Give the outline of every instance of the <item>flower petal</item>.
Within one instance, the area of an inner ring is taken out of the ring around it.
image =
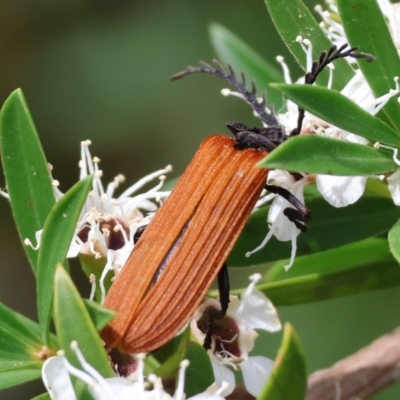
[[[221,395],[216,393],[214,393],[208,389],[206,391],[193,396],[187,399],[188,400],[222,400],[226,399]]]
[[[76,396],[70,378],[69,374],[65,366],[64,361],[64,357],[59,356],[55,356],[46,360],[43,365],[42,370],[42,379],[47,390],[52,400],[76,400]]]
[[[276,196],[271,204],[268,216],[268,221],[272,224],[271,229],[273,229],[273,233],[279,241],[290,241],[292,238],[292,232],[294,225],[283,213],[286,208],[293,208],[288,201],[282,197]],[[298,200],[302,201],[301,199]]]
[[[245,386],[248,392],[254,396],[257,397],[260,393],[265,383],[269,377],[273,366],[274,362],[266,357],[260,356],[254,356],[249,358],[239,365],[241,369]]]
[[[343,207],[356,202],[361,197],[364,192],[367,179],[367,176],[358,176],[352,177],[324,175],[318,175],[316,180],[317,188],[326,201],[334,207]]]
[[[281,324],[275,308],[270,300],[261,292],[255,289],[248,295],[242,295],[240,307],[238,311],[239,317],[246,322],[247,327],[254,329],[261,329],[272,332],[279,331],[281,328]]]
[[[229,369],[223,365],[221,363],[214,355],[210,355],[210,359],[213,369],[215,378],[215,382],[218,388],[221,388],[224,381],[229,385],[222,391],[221,395],[225,397],[232,393],[235,387],[235,377],[233,372]]]
[[[387,178],[388,184],[388,188],[392,196],[394,202],[398,207],[400,204],[400,170],[398,170],[395,172]]]
[[[113,394],[117,399],[133,399],[137,398],[139,394],[138,388],[138,384],[136,381],[135,383],[126,378],[118,377],[108,378],[105,380],[110,387]]]

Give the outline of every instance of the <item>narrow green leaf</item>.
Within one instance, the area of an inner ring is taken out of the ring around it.
[[[34,347],[29,343],[25,341],[24,337],[15,333],[11,332],[4,328],[0,327],[0,351],[8,354],[12,356],[12,359],[27,360],[33,360],[35,359],[33,355],[36,350],[41,348]]]
[[[268,283],[262,284],[256,287],[263,292],[278,306],[284,306],[319,301],[349,296],[366,292],[400,285],[400,267],[391,254],[386,240],[370,239],[369,240],[325,252],[297,258],[294,266],[286,273],[283,268],[284,262],[277,263],[267,275]]]
[[[286,323],[284,327],[284,332],[281,346],[277,355],[271,375],[261,393],[256,400],[275,400],[279,399],[304,400],[307,386],[307,381],[306,368],[303,350],[298,336],[290,324]]]
[[[400,209],[388,198],[371,194],[366,194],[354,204],[341,208],[332,207],[321,197],[306,198],[306,204],[313,214],[309,223],[307,232],[299,235],[297,239],[297,257],[331,249],[368,238],[389,231],[393,225],[400,217]],[[245,266],[261,264],[272,261],[286,259],[290,256],[291,248],[290,242],[281,242],[273,237],[264,248],[258,252],[253,254],[249,258],[245,257],[245,253],[255,248],[262,242],[268,231],[267,219],[268,207],[253,213],[241,234],[238,241],[228,259],[228,266]],[[296,260],[293,268],[296,268]]]
[[[109,309],[106,309],[96,302],[84,299],[84,303],[92,321],[97,331],[100,332],[115,316],[117,313]]]
[[[0,374],[9,371],[15,371],[25,369],[37,369],[41,370],[43,363],[38,361],[30,361],[10,360],[0,360]]]
[[[0,389],[3,389],[17,385],[37,379],[41,378],[41,363],[38,363],[38,366],[35,368],[25,368],[17,370],[12,370],[0,373]]]
[[[399,169],[392,159],[393,153],[386,150],[377,150],[371,147],[342,140],[333,139],[314,135],[301,135],[288,140],[275,149],[264,159],[259,164],[259,166],[270,169],[284,169],[294,172],[311,173],[327,175],[348,176],[377,175]]]
[[[396,223],[389,232],[388,236],[388,240],[391,252],[397,261],[398,262],[400,263],[400,221],[397,221]]]
[[[386,183],[378,179],[369,179],[367,180],[366,191],[367,191],[371,194],[375,194],[384,197],[388,197],[386,198],[392,199],[392,196],[390,192]]]
[[[37,353],[41,351],[44,344],[41,338],[41,332],[38,324],[19,314],[0,303],[0,360],[6,360],[15,362],[16,360],[30,362],[37,362],[38,358]],[[50,335],[50,340],[51,344],[48,346],[50,351],[54,351],[57,346],[57,341],[54,335]]]
[[[181,335],[175,337],[168,343],[155,352],[154,356],[159,364],[154,366],[153,373],[163,379],[167,379],[171,378],[175,379],[177,373],[180,367],[180,364],[183,359],[184,355],[189,344],[195,340],[191,340],[191,332],[190,327],[186,327]]]
[[[360,67],[368,83],[376,97],[387,94],[389,90],[394,88],[394,77],[399,76],[400,66],[400,59],[383,15],[376,0],[338,0],[337,2],[342,21],[343,26],[351,46],[358,46],[360,51],[374,55],[376,59],[369,63],[361,62]],[[395,95],[387,104],[383,110],[392,122],[399,132],[400,130],[400,106]]]
[[[16,361],[26,362],[26,361],[30,362],[39,360],[34,356],[34,350],[27,347],[23,347],[19,342],[20,347],[15,346],[11,347],[6,345],[4,341],[1,341],[0,356],[0,360],[18,362]],[[7,334],[6,337],[7,340]]]
[[[283,1],[277,0],[265,0],[268,10],[277,29],[283,40],[288,48],[305,71],[306,67],[306,56],[299,43],[296,42],[296,38],[300,35],[304,39],[309,39],[313,47],[313,60],[318,60],[322,52],[328,50],[332,47],[332,43],[325,35],[318,23],[301,0],[287,0]],[[335,70],[333,84],[334,89],[342,89],[354,75],[354,71],[345,60],[341,59],[335,61]],[[325,70],[318,81],[321,85],[326,86],[328,79],[328,72]]]
[[[346,271],[323,275],[313,274],[305,276],[272,283],[258,286],[258,289],[266,294],[276,306],[283,306],[300,304],[350,296],[375,290],[399,286],[400,284],[400,269],[397,263],[392,262],[380,264],[370,265]]]
[[[394,130],[377,117],[372,115],[352,101],[338,92],[321,87],[308,85],[296,85],[274,84],[273,86],[283,93],[289,98],[308,111],[326,121],[344,130],[364,137],[373,142],[379,142],[397,147],[400,147],[400,135]]]
[[[185,393],[187,397],[190,397],[203,392],[214,382],[214,375],[209,356],[202,346],[200,344],[193,342],[188,342],[183,358],[185,360],[189,360],[190,363],[185,375]]]
[[[218,56],[223,62],[232,66],[237,73],[244,71],[248,80],[255,79],[260,94],[265,89],[269,106],[274,105],[276,110],[281,109],[284,104],[283,98],[281,94],[269,85],[272,82],[282,82],[283,78],[282,74],[276,67],[272,65],[248,45],[226,28],[218,24],[212,24],[210,27],[210,36],[214,49]]]
[[[80,349],[85,357],[86,361],[105,377],[112,377],[114,374],[110,367],[107,355],[95,327],[92,322],[85,305],[68,274],[60,264],[57,267],[55,277],[54,302],[54,320],[61,348],[65,351],[66,356],[71,363],[78,367],[80,366],[73,351],[70,348],[72,342],[77,341]]]
[[[47,393],[43,393],[40,395],[36,396],[30,400],[51,400],[51,398],[49,394]]]
[[[43,344],[40,334],[39,325],[29,319],[5,306],[4,304],[0,303],[0,328],[6,330],[15,335],[23,338],[24,342],[28,345],[32,347],[36,347],[40,348]]]
[[[288,272],[283,269],[286,260],[276,262],[273,267],[269,270],[265,277],[265,281],[269,283],[305,276],[313,274],[323,275],[345,271],[369,265],[374,265],[382,263],[394,263],[395,260],[390,252],[387,240],[374,238],[368,238],[368,239],[353,243],[333,249],[305,256],[296,258],[296,268],[291,268]]]
[[[52,303],[53,289],[55,271],[57,263],[63,263],[67,266],[65,259],[69,248],[77,225],[78,219],[92,185],[92,176],[90,176],[75,184],[55,205],[52,209],[45,222],[39,252],[37,272],[37,298],[39,322],[42,329],[42,336],[46,343],[48,342]]]
[[[23,243],[27,237],[33,241],[36,232],[43,228],[44,222],[51,208],[55,202],[51,179],[43,150],[22,92],[19,88],[11,94],[3,106],[0,116],[0,145],[1,157],[6,180],[7,189],[10,196],[10,201],[20,238]],[[30,262],[35,272],[38,254],[28,246],[23,245]]]

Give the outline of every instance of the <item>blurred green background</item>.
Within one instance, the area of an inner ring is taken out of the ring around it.
[[[92,154],[101,157],[105,183],[121,172],[126,176],[128,183],[168,164],[174,164],[174,177],[180,174],[193,155],[201,140],[212,133],[227,132],[225,121],[240,120],[251,125],[256,123],[249,108],[244,102],[223,98],[219,93],[224,84],[210,76],[196,76],[171,84],[168,77],[201,59],[210,61],[214,56],[208,37],[208,25],[214,21],[226,26],[272,62],[278,54],[284,55],[295,77],[300,73],[274,29],[262,0],[145,1],[113,0],[66,0],[59,2],[40,0],[2,0],[0,11],[0,76],[0,98],[2,103],[17,86],[23,89],[43,144],[48,160],[54,167],[53,176],[61,182],[60,190],[65,191],[78,179],[79,142],[86,139],[92,139]],[[298,332],[304,345],[309,372],[326,367],[394,328],[398,324],[400,288],[302,306],[280,308],[281,321],[290,321]],[[1,230],[1,263],[0,300],[10,307],[36,320],[35,284],[16,232],[7,200],[0,200]],[[0,399],[27,399],[44,391],[40,383],[31,383],[19,388],[0,392]],[[269,355],[275,357],[280,335],[263,335],[257,346]],[[400,384],[375,397],[380,400],[400,398]],[[89,295],[89,285],[84,283],[83,287]],[[0,186],[4,188],[4,179],[0,178]],[[305,1],[312,7],[317,2]]]

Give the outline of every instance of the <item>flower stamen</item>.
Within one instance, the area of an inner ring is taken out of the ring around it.
[[[312,69],[312,62],[313,64],[312,55],[312,42],[308,39],[303,39],[301,35],[300,35],[296,37],[295,41],[299,43],[306,56],[306,71],[311,71]]]
[[[9,200],[10,198],[9,194],[0,188],[0,195],[5,198]]]
[[[94,300],[95,293],[96,291],[96,276],[94,274],[90,274],[89,279],[90,285],[91,283],[91,290],[89,298],[89,300]]]
[[[374,145],[374,148],[378,149],[381,148],[393,151],[393,156],[392,158],[394,162],[395,163],[400,166],[400,161],[398,157],[398,151],[400,150],[391,146],[383,145],[378,142],[377,141]]]
[[[128,197],[140,189],[146,184],[158,177],[160,177],[165,174],[172,171],[172,167],[173,166],[169,165],[162,169],[154,172],[148,175],[141,179],[122,193],[119,197],[121,199]]]
[[[174,397],[175,399],[176,400],[184,400],[185,398],[184,390],[185,376],[185,372],[188,367],[190,363],[188,360],[184,360],[180,363],[180,367],[178,377],[178,381]]]
[[[276,61],[280,64],[283,71],[284,76],[284,80],[286,84],[291,84],[292,82],[289,69],[287,65],[284,60],[284,57],[279,55],[276,57]]]

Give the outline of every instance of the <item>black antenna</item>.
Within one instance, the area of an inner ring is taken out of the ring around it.
[[[327,65],[340,58],[350,57],[362,59],[361,58],[367,59],[365,60],[370,61],[376,59],[371,55],[363,53],[353,53],[358,50],[358,47],[353,47],[344,51],[349,45],[344,43],[338,50],[337,46],[333,46],[327,51],[322,52],[320,56],[319,60],[313,62],[311,69],[311,71],[306,73],[305,78],[305,84],[309,84],[311,85],[315,82],[319,75]],[[298,118],[297,127],[292,130],[289,136],[290,137],[300,134],[304,117],[305,110],[298,106]]]
[[[257,89],[254,79],[251,83],[251,91],[247,90],[246,79],[243,71],[241,72],[242,82],[239,82],[231,65],[227,66],[229,73],[225,71],[223,66],[217,60],[213,60],[218,68],[214,68],[210,65],[200,60],[200,67],[194,67],[190,66],[185,70],[171,77],[171,80],[177,80],[194,73],[210,73],[226,80],[237,89],[238,92],[244,97],[268,128],[259,130],[256,132],[265,136],[275,136],[271,139],[274,143],[278,144],[284,141],[289,137],[298,135],[301,131],[305,110],[298,106],[298,118],[297,127],[292,130],[289,136],[284,135],[284,131],[280,125],[272,109],[269,114],[266,110],[266,95],[264,90],[260,101],[257,95]],[[344,43],[338,50],[337,46],[333,46],[327,51],[322,52],[318,60],[313,62],[311,70],[305,74],[305,84],[313,84],[326,66],[339,58],[352,57],[358,59],[362,58],[368,61],[374,60],[374,56],[363,53],[354,53],[358,50],[358,46],[347,49],[349,45]],[[276,137],[279,132],[280,140]]]
[[[243,70],[241,73],[242,82],[239,82],[231,65],[228,64],[229,75],[224,69],[222,65],[216,60],[212,60],[218,67],[214,68],[210,65],[200,60],[200,67],[187,67],[187,69],[169,78],[174,81],[182,78],[189,74],[198,73],[209,73],[220,77],[226,80],[238,90],[250,104],[255,112],[259,115],[260,119],[269,127],[280,127],[280,126],[273,112],[267,114],[266,107],[267,108],[265,91],[263,91],[261,101],[257,97],[257,89],[254,79],[251,83],[252,91],[247,91],[246,78]]]

